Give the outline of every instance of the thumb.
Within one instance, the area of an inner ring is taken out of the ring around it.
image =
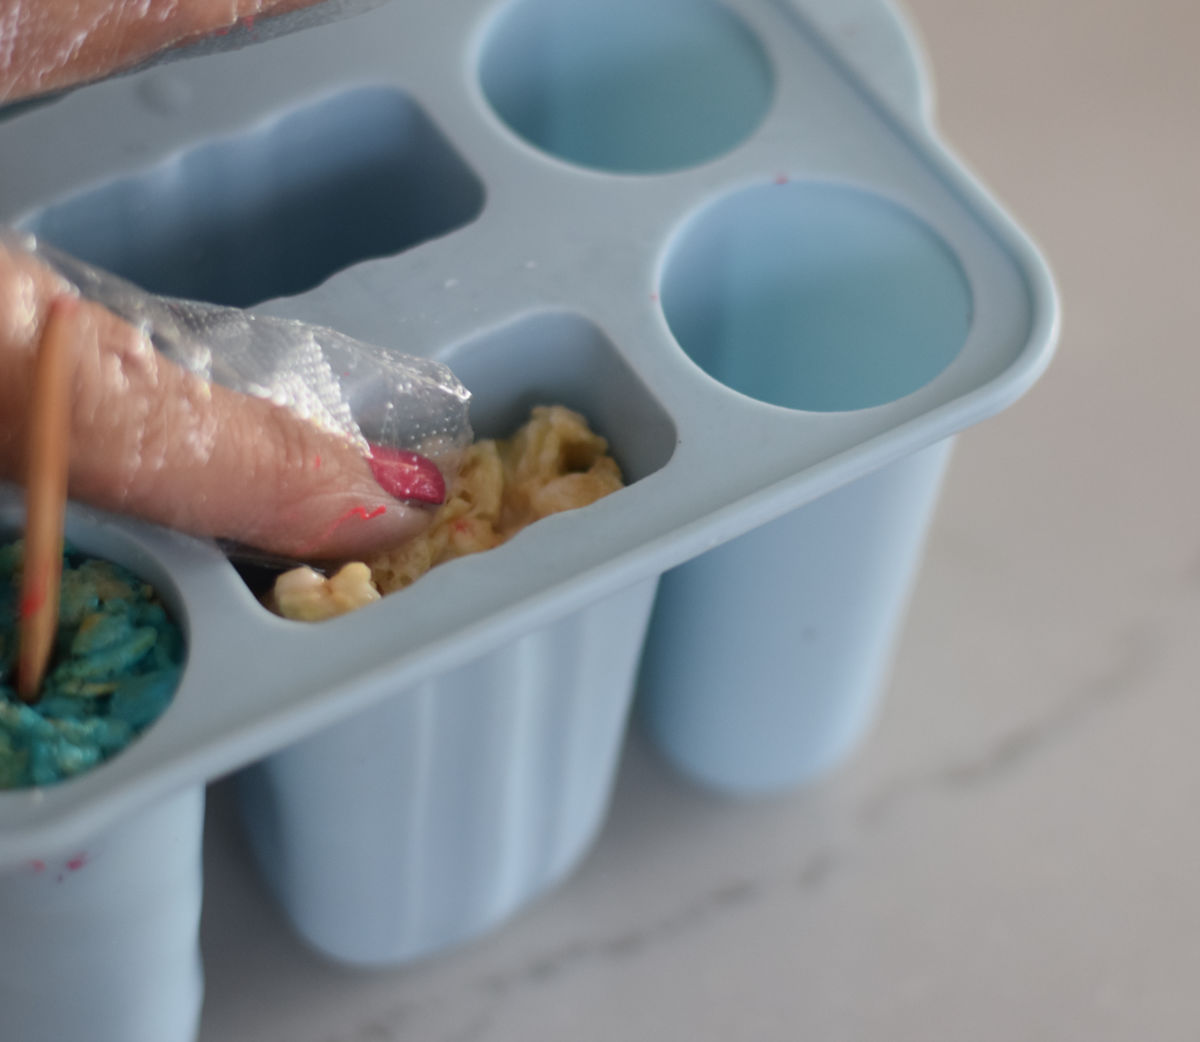
[[[302,420],[283,407],[212,384],[168,361],[155,350],[144,335],[96,303],[81,301],[65,314],[73,329],[76,352],[73,391],[69,491],[73,498],[201,535],[231,539],[275,553],[312,559],[357,557],[404,542],[425,528],[445,493],[444,479],[434,463],[420,455],[380,449],[367,456],[346,438]],[[34,357],[51,301],[64,291],[58,276],[29,259],[0,251],[0,477],[15,479],[21,474]]]

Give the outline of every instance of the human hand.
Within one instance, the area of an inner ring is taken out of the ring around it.
[[[74,312],[76,348],[69,494],[97,506],[133,514],[199,535],[226,538],[275,553],[317,559],[359,556],[400,543],[425,528],[444,495],[444,478],[433,462],[415,454],[373,448],[369,456],[346,438],[303,421],[283,407],[212,384],[157,354],[145,335],[98,304],[84,301]],[[277,14],[314,4],[311,0],[0,0],[0,103],[50,92],[136,65],[160,51],[265,14]],[[74,289],[36,258],[0,241],[0,479],[20,480],[23,471],[33,359],[51,300]]]
[[[0,103],[44,94],[96,79],[135,66],[159,52],[264,16],[278,14],[313,5],[318,0],[0,0]]]
[[[416,454],[376,449],[368,456],[347,438],[300,419],[284,407],[218,386],[173,364],[154,349],[146,335],[96,303],[83,300],[73,312],[75,346],[69,491],[72,497],[200,535],[226,538],[286,556],[316,559],[351,558],[399,544],[425,528],[446,491],[442,474],[430,460]],[[51,301],[75,290],[34,256],[0,243],[0,479],[19,480],[22,475],[34,357]]]

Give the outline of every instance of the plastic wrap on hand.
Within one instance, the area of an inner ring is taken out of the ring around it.
[[[250,45],[273,37],[381,7],[387,0],[174,0],[169,4],[151,0],[11,0],[0,12],[0,103],[48,94],[102,78],[170,60]]]
[[[284,407],[299,417],[352,442],[367,456],[372,445],[416,452],[432,460],[446,474],[454,473],[460,453],[473,439],[468,417],[469,392],[444,364],[367,345],[331,329],[200,302],[155,296],[116,276],[68,256],[27,234],[0,231],[0,246],[21,249],[44,262],[87,299],[100,304],[148,336],[155,349],[178,366],[206,380]]]

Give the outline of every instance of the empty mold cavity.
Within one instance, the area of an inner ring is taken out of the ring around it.
[[[483,206],[483,187],[422,111],[403,92],[371,86],[327,98],[246,133],[198,146],[139,174],[115,180],[41,210],[22,223],[49,243],[157,293],[243,307],[308,290],[354,262],[399,252],[471,222]]]
[[[644,173],[682,168],[717,157],[733,148],[757,126],[770,102],[774,87],[769,62],[759,41],[733,12],[709,0],[515,0],[495,21],[484,45],[480,67],[481,88],[498,115],[519,135],[542,150],[573,163],[609,171]]]
[[[690,221],[669,248],[663,269],[661,303],[670,329],[683,350],[710,375],[738,392],[774,405],[813,411],[851,410],[884,404],[913,392],[937,376],[961,351],[971,323],[972,299],[968,281],[955,255],[931,229],[899,206],[863,191],[831,185],[794,182],[749,187],[721,200]]]
[[[152,587],[172,620],[180,627],[183,638],[184,663],[185,667],[190,639],[190,620],[186,604],[172,571],[137,539],[127,533],[119,526],[87,517],[82,518],[74,513],[74,507],[69,506],[65,521],[64,536],[66,545],[80,554],[109,561],[120,566]],[[23,537],[24,508],[19,505],[15,495],[10,496],[0,483],[0,545]]]
[[[633,483],[663,467],[671,457],[676,444],[675,426],[666,411],[599,328],[581,317],[565,312],[536,313],[448,350],[441,357],[472,392],[471,423],[478,437],[508,437],[527,419],[532,406],[561,404],[580,412],[607,441],[627,483]]]

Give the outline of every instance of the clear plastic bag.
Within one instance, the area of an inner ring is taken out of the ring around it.
[[[0,243],[19,247],[61,275],[84,299],[94,301],[148,336],[155,348],[170,361],[205,380],[286,407],[298,417],[353,441],[365,454],[374,446],[413,451],[432,459],[441,466],[453,461],[471,439],[468,412],[469,393],[445,365],[428,359],[394,353],[357,341],[332,329],[201,302],[155,296],[122,279],[69,256],[39,241],[35,236],[0,232]]]
[[[104,451],[111,457],[72,474],[72,492],[105,507],[127,508],[126,484],[136,487],[131,512],[197,532],[301,556],[334,557],[401,541],[428,523],[421,510],[440,501],[427,482],[408,496],[404,480],[423,481],[433,464],[443,488],[455,475],[461,455],[472,438],[468,415],[469,393],[444,364],[368,345],[326,328],[209,304],[154,296],[124,280],[61,253],[27,234],[0,229],[0,261],[8,253],[8,310],[16,313],[27,300],[32,317],[52,293],[71,292],[104,308],[98,319],[122,328],[125,340],[82,367],[77,410],[88,430],[118,430],[103,447],[103,432],[74,441],[79,458]],[[0,322],[0,350],[31,352],[33,316],[27,333],[13,332],[13,321]],[[225,503],[238,480],[263,499],[262,510]],[[158,443],[149,448],[139,433],[120,435],[137,421],[157,432]],[[377,519],[369,539],[354,535],[361,523]],[[171,482],[174,470],[195,475],[188,485]],[[267,489],[255,476],[266,471],[280,489]],[[91,477],[98,466],[106,475],[101,483]],[[194,502],[163,502],[181,496]],[[248,395],[268,408],[239,398]]]
[[[0,104],[17,99],[45,95],[114,74],[169,60],[249,45],[272,37],[363,12],[382,5],[386,0],[174,0],[168,4],[157,0],[0,0]]]

